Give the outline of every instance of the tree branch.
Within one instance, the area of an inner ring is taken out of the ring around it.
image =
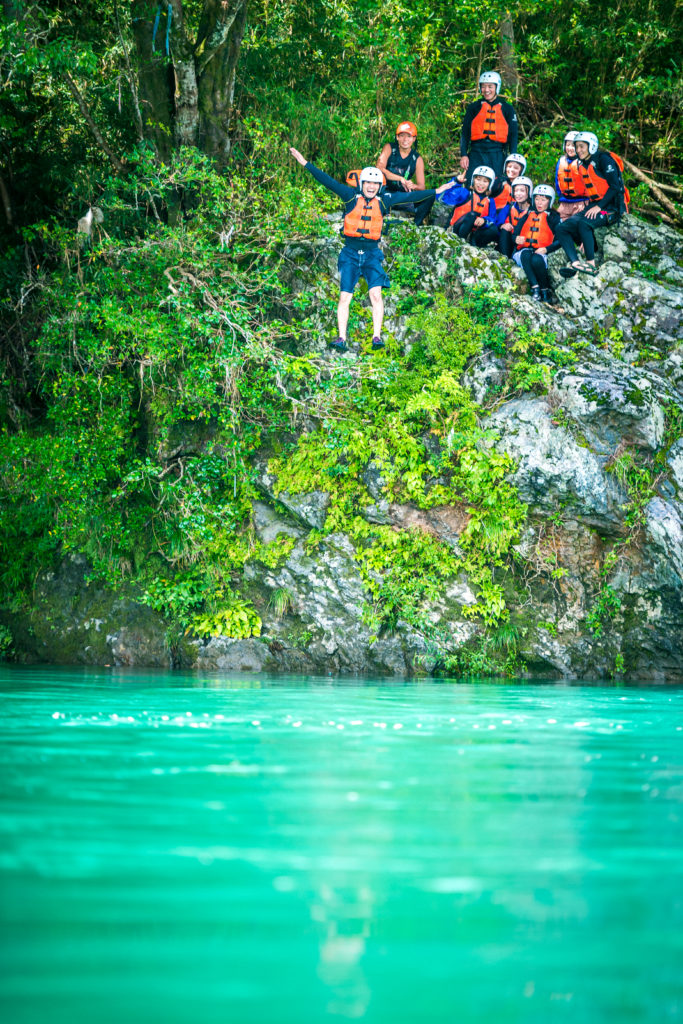
[[[197,59],[197,72],[199,76],[218,52],[225,44],[229,36],[234,23],[246,0],[237,0],[232,7],[227,0],[223,0],[217,4],[218,8],[213,15],[213,28],[209,31],[208,21],[210,17],[207,3],[205,7],[200,30],[204,34],[199,37],[195,51]]]
[[[122,163],[110,148],[90,114],[84,99],[76,84],[68,71],[64,71],[63,73],[66,84],[74,97],[83,117],[98,145],[107,156],[111,163],[117,173],[122,173],[124,168]]]
[[[670,215],[678,224],[683,224],[683,217],[672,201],[667,197],[656,182],[649,176],[639,168],[634,165],[627,160],[624,160],[624,165],[637,180],[646,184],[651,194],[656,200]]]

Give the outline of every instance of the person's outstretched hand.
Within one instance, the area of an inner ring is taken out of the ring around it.
[[[308,161],[303,156],[296,148],[290,147],[289,151],[292,156],[304,167]]]
[[[438,195],[442,193],[455,186],[455,182],[452,178],[451,180],[447,182],[435,189],[436,194]]]

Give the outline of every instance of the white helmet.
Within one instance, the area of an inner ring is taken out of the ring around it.
[[[570,142],[574,143],[577,136],[581,133],[573,130],[566,133],[563,140],[563,143]]]
[[[553,205],[556,197],[555,189],[551,186],[546,184],[539,184],[533,189],[532,196],[534,199],[537,195],[544,196],[550,199],[550,209]]]
[[[513,191],[516,186],[526,186],[528,190],[529,197],[531,197],[533,190],[533,184],[532,180],[528,177],[524,176],[519,176],[512,181],[510,186]]]
[[[472,179],[477,176],[487,177],[492,185],[495,180],[496,175],[493,169],[486,165],[481,165],[474,168],[472,175]]]
[[[579,142],[587,143],[589,150],[589,155],[594,155],[597,151],[599,147],[599,142],[597,136],[591,132],[585,132],[577,132],[575,136],[574,143]]]
[[[497,72],[490,71],[481,73],[479,79],[479,87],[481,88],[482,84],[491,83],[496,86],[496,92],[500,91],[502,84],[501,76]]]
[[[526,158],[522,155],[518,153],[512,153],[507,156],[504,162],[504,172],[508,162],[514,162],[518,163],[521,167],[521,174],[524,174],[527,166],[527,162]]]
[[[374,166],[367,166],[362,169],[359,176],[359,185],[362,189],[363,182],[373,182],[379,184],[380,186],[384,184],[384,176],[381,170]]]

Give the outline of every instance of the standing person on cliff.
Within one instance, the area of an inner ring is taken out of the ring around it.
[[[481,98],[467,106],[461,133],[461,168],[466,171],[466,186],[470,184],[472,171],[475,166],[484,165],[492,167],[498,177],[503,177],[504,161],[507,154],[516,152],[518,143],[518,122],[516,113],[512,105],[500,97],[501,77],[497,72],[488,71],[481,74],[479,80]]]
[[[387,194],[383,188],[383,172],[375,166],[362,168],[358,180],[358,187],[340,183],[308,161],[296,148],[290,147],[289,152],[294,159],[311,174],[314,179],[342,200],[344,207],[344,217],[341,233],[345,243],[338,257],[338,268],[340,276],[340,294],[337,311],[338,337],[328,346],[341,354],[347,350],[347,330],[351,298],[361,276],[366,280],[372,312],[373,327],[372,350],[385,347],[381,335],[384,313],[382,289],[390,287],[390,281],[383,268],[384,255],[379,246],[384,219],[390,208],[413,201],[419,203],[431,199],[453,187],[453,180],[433,189]]]

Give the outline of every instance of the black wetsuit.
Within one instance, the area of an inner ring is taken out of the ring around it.
[[[418,159],[420,155],[414,145],[406,157],[402,157],[397,142],[392,142],[391,151],[387,164],[387,170],[410,180],[415,173]],[[414,220],[416,226],[422,225],[434,205],[435,197],[416,204],[411,197],[410,204],[405,207],[409,210],[414,210],[415,215]],[[405,192],[400,182],[387,180],[386,189],[388,193]]]
[[[578,163],[588,168],[592,163],[598,176],[607,181],[609,187],[603,196],[598,201],[590,201],[587,208],[563,221],[557,232],[557,236],[568,259],[572,262],[578,260],[576,244],[583,244],[585,259],[594,260],[596,247],[594,231],[598,228],[609,226],[618,221],[625,210],[623,177],[611,153],[600,149],[596,154]],[[586,217],[587,211],[597,209],[602,212],[593,218]]]
[[[504,162],[506,154],[517,151],[518,139],[518,123],[516,113],[512,105],[497,95],[490,105],[483,97],[468,105],[465,113],[460,140],[461,156],[469,156],[469,163],[465,183],[469,186],[475,166],[485,165],[492,168],[497,177],[504,177]],[[485,139],[471,140],[471,128],[472,122],[485,103],[491,106],[500,105],[503,116],[508,126],[507,140],[502,143]]]

